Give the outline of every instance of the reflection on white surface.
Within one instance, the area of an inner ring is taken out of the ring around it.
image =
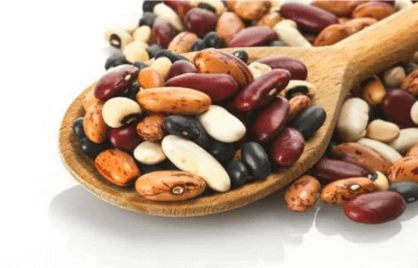
[[[110,205],[98,199],[79,185],[57,195],[52,201],[50,207],[50,218],[58,228],[70,234],[68,249],[73,255],[82,256],[97,257],[100,265],[112,267],[111,263],[118,263],[121,258],[128,260],[127,265],[139,264],[160,267],[219,267],[219,259],[224,267],[274,267],[285,260],[285,246],[299,246],[303,243],[304,237],[312,228],[320,232],[324,236],[340,236],[349,241],[356,243],[380,243],[401,232],[401,222],[418,215],[418,205],[412,203],[401,218],[393,222],[373,226],[354,223],[346,219],[340,207],[324,206],[320,201],[311,211],[302,214],[294,213],[287,209],[283,201],[283,190],[246,207],[232,211],[208,216],[187,218],[170,218],[156,217],[129,212]],[[186,266],[192,262],[194,266]]]

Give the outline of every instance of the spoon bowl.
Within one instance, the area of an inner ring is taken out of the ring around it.
[[[170,217],[183,217],[207,215],[235,209],[256,201],[277,191],[297,178],[313,166],[322,156],[328,144],[334,129],[339,113],[340,108],[350,89],[359,82],[390,67],[395,64],[411,59],[412,53],[418,49],[418,4],[401,11],[357,33],[334,45],[326,47],[303,48],[285,47],[262,47],[244,48],[249,55],[249,62],[270,56],[279,56],[283,55],[299,59],[305,63],[308,69],[308,81],[315,85],[317,90],[312,100],[313,104],[322,106],[327,114],[326,120],[321,128],[306,142],[305,149],[298,161],[289,167],[279,169],[277,173],[272,174],[265,179],[247,184],[239,188],[223,193],[217,193],[208,191],[203,195],[192,200],[172,202],[159,202],[147,200],[139,195],[133,187],[127,189],[113,185],[105,180],[95,169],[94,160],[84,155],[79,148],[79,143],[72,131],[72,122],[77,118],[84,115],[82,101],[85,95],[93,89],[94,85],[89,87],[71,104],[66,113],[61,124],[59,139],[59,150],[64,164],[73,176],[88,190],[99,198],[123,209],[145,214]],[[186,53],[185,56],[192,61],[195,53]],[[221,49],[227,52],[232,52],[238,49]]]

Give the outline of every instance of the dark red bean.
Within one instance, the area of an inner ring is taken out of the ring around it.
[[[396,123],[404,127],[412,127],[416,126],[411,117],[410,113],[412,105],[418,100],[409,93],[400,89],[388,91],[383,99],[381,105],[382,109],[386,116],[392,120]]]
[[[298,160],[304,150],[305,145],[305,141],[301,133],[295,129],[291,128],[285,128],[281,135],[276,139],[272,145],[271,150],[271,156],[274,163],[280,166],[287,166],[292,164]]]
[[[284,69],[289,71],[291,75],[291,80],[306,80],[308,72],[307,73],[307,68],[303,62],[295,58],[290,57],[286,56],[270,56],[272,57],[267,57],[256,61],[265,64],[269,66],[273,69]]]
[[[188,73],[197,73],[197,71],[195,67],[191,62],[183,60],[178,61],[174,62],[169,73],[168,78],[169,79],[177,76],[180,75]]]
[[[252,47],[265,45],[274,39],[275,35],[274,31],[270,28],[266,26],[254,26],[241,30],[238,34],[237,33],[227,46],[232,47]]]
[[[398,218],[404,211],[406,207],[406,203],[403,197],[399,193],[390,191],[379,191],[361,195],[344,202],[344,213],[349,219],[359,223],[372,224],[377,224],[387,222]]]
[[[184,19],[186,15],[192,8],[191,4],[190,6],[190,1],[182,0],[164,0],[164,4],[168,6],[174,10],[178,15],[181,19]]]
[[[295,21],[300,28],[311,32],[318,33],[328,26],[334,24],[338,24],[338,17],[331,13],[327,11],[314,6],[297,3],[288,3],[290,2],[282,4],[280,11],[280,15],[288,19]]]
[[[116,67],[109,69],[100,79],[96,84],[94,88],[94,96],[98,99],[105,101],[115,96],[129,87],[133,82],[137,80],[139,70],[135,66],[129,65],[121,65]]]
[[[203,92],[210,96],[212,102],[220,102],[234,95],[238,90],[238,85],[236,81],[229,75],[225,74],[213,74],[201,73],[197,74],[191,73],[186,73],[169,79],[166,83],[167,86],[178,87],[183,87],[195,89]]]
[[[215,14],[211,12],[204,9],[196,8],[192,8],[187,14],[184,19],[184,27],[189,31],[195,33],[198,37],[202,38],[209,32],[215,29],[218,18]]]
[[[119,128],[116,128],[110,129],[109,134],[109,138],[112,145],[116,148],[125,151],[131,151],[135,149],[136,147],[142,140],[139,136],[136,129],[136,124],[133,124]]]
[[[281,69],[275,69],[264,74],[254,80],[242,89],[237,95],[235,99],[235,105],[240,111],[246,112],[254,110],[260,108],[268,103],[271,99],[276,97],[274,95],[278,93],[287,86],[290,79],[290,74],[287,70]],[[272,95],[268,95],[273,89],[277,89],[276,93]]]
[[[175,34],[174,28],[172,27],[170,23],[160,18],[156,18],[156,19],[153,26],[153,31],[154,39],[155,43],[162,47],[162,48],[166,49],[173,38],[174,38]]]
[[[289,104],[288,100],[282,97],[278,97],[278,98],[268,105],[268,107],[261,112],[257,117],[252,127],[254,140],[260,142],[264,142],[269,141],[273,139],[279,135],[283,130],[285,126],[288,119],[289,113]]]
[[[313,172],[317,175],[315,176],[322,184],[327,184],[336,180],[340,179],[356,177],[367,177],[369,171],[357,165],[352,163],[339,160],[321,158],[313,168]]]

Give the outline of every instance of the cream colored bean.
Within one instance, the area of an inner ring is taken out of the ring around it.
[[[166,158],[166,156],[163,151],[160,143],[147,141],[144,141],[139,144],[135,149],[133,153],[135,159],[139,162],[143,164],[150,165],[154,165],[163,162]]]
[[[128,62],[133,63],[136,61],[145,61],[149,60],[149,56],[147,51],[146,50],[148,46],[145,42],[139,41],[134,41],[127,45],[123,48],[122,53],[125,57],[125,58]]]
[[[288,24],[288,23],[282,21],[278,23],[272,28],[278,37],[278,39],[290,46],[295,47],[304,47],[308,48],[312,47],[311,43],[307,40],[305,38],[299,31]]]
[[[312,99],[315,95],[317,91],[316,87],[311,83],[307,81],[303,80],[290,80],[288,84],[285,88],[285,89],[281,91],[280,96],[285,96],[287,91],[292,88],[300,86],[304,86],[307,87],[308,91],[307,97],[308,96]]]
[[[133,100],[129,98],[125,97],[114,97],[105,102],[103,106],[102,112],[103,120],[109,127],[113,128],[117,128],[121,127],[126,124],[130,122],[124,122],[128,116],[134,115],[138,115],[142,114],[142,110],[139,104]]]
[[[402,83],[406,76],[405,70],[400,66],[397,66],[390,68],[385,71],[383,77],[383,81],[386,86],[389,86],[400,87]]]
[[[280,22],[284,24],[286,24],[292,27],[293,28],[297,29],[298,27],[296,22],[292,20],[288,19],[282,19]]]
[[[408,0],[395,0],[395,2],[394,7],[396,11],[398,11],[409,7],[413,5],[412,1]]]
[[[370,179],[374,182],[375,188],[378,191],[386,191],[389,187],[390,185],[388,180],[386,176],[382,173],[378,171],[377,171],[372,174],[369,175],[369,179]]]
[[[171,60],[166,57],[161,57],[157,59],[149,66],[152,68],[156,70],[161,74],[165,81],[167,79],[172,67],[172,63]]]
[[[126,30],[122,29],[110,29],[105,32],[104,37],[107,42],[109,42],[110,45],[115,47],[119,49],[122,49],[127,45],[133,41],[132,37]]]
[[[394,149],[388,145],[378,141],[366,138],[364,138],[359,140],[356,142],[375,151],[385,158],[392,164],[393,164],[398,160],[402,158],[402,156]]]
[[[269,11],[270,12],[279,12],[281,8],[281,7],[284,3],[284,1],[280,0],[276,0],[274,1],[270,1],[271,5],[271,7]]]
[[[411,148],[416,144],[418,143],[418,128],[407,128],[400,130],[400,134],[398,138],[396,140],[389,144],[389,146],[390,146],[399,152],[400,154],[405,155],[408,151]]]
[[[152,31],[150,27],[146,25],[145,25],[138,27],[133,33],[133,37],[135,41],[141,41],[146,43],[149,44],[151,40],[152,36]]]
[[[157,17],[160,17],[168,22],[179,32],[180,32],[184,31],[184,27],[182,22],[180,18],[175,11],[163,3],[162,3],[155,5],[153,12]]]
[[[225,5],[219,0],[191,0],[190,3],[191,6],[196,7],[200,4],[202,3],[207,4],[213,7],[216,11],[216,13],[218,17],[222,15],[226,10]]]
[[[343,105],[337,122],[336,129],[339,137],[344,141],[356,141],[366,136],[366,129],[369,117],[369,105],[363,100],[359,98],[351,98],[346,101]]]
[[[417,125],[418,125],[418,101],[416,101],[412,107],[411,110],[411,118],[413,122]]]
[[[399,128],[396,124],[382,120],[378,119],[373,121],[367,126],[367,130],[366,137],[386,143],[392,142],[398,138],[400,133],[400,129]]]
[[[416,52],[415,52],[412,58],[412,62],[416,64],[418,64],[418,51]]]
[[[256,78],[272,70],[273,69],[269,66],[268,65],[257,62],[252,62],[252,63],[248,65],[248,69],[250,70],[253,75],[254,78]]]

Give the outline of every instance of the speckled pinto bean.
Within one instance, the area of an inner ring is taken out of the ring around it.
[[[313,43],[314,46],[326,46],[334,44],[346,38],[352,34],[352,30],[349,26],[342,24],[334,24],[327,27],[323,30],[320,33],[315,39]]]
[[[142,176],[137,179],[135,186],[136,191],[142,196],[148,199],[158,201],[172,201],[187,200],[196,197],[203,193],[206,187],[206,184],[204,180],[198,176],[188,172],[176,171],[155,171]]]
[[[330,25],[338,23],[338,18],[333,14],[325,10],[312,6],[302,4],[298,3],[286,3],[281,6],[280,13],[284,18],[290,19],[295,21],[301,29],[316,33],[321,32],[325,28]]]
[[[395,12],[392,6],[389,5],[383,2],[373,1],[370,2],[361,4],[358,6],[356,8],[351,14],[352,18],[369,17],[375,18],[377,20],[381,20],[391,15]]]
[[[175,36],[174,38],[169,44],[167,49],[176,53],[185,53],[191,51],[192,46],[194,42],[198,39],[197,35],[191,32],[182,32]]]
[[[345,161],[350,162],[357,164],[361,166],[370,172],[379,171],[385,174],[391,166],[390,162],[376,152],[369,148],[363,146],[357,143],[351,142],[343,143],[336,146],[331,150],[331,154],[335,157],[341,159]]]
[[[257,26],[268,26],[269,28],[273,28],[281,19],[281,17],[279,13],[277,12],[271,12],[265,15],[258,21]]]
[[[135,67],[131,65],[122,65],[115,67],[108,70],[105,75],[102,76],[96,84],[94,88],[94,96],[98,99],[105,101],[115,96],[129,87],[137,78],[139,70]]]
[[[274,89],[278,90],[275,92],[278,93],[283,89],[284,89],[290,80],[290,74],[287,70],[281,69],[275,69],[264,74],[257,78],[241,90],[237,95],[235,99],[235,104],[238,109],[244,112],[252,111],[266,105],[268,101],[274,98],[274,94],[269,93]]]
[[[338,180],[331,183],[325,186],[321,192],[320,197],[322,201],[326,204],[331,205],[342,205],[346,201],[357,196],[371,192],[375,190],[375,186],[373,182],[366,177],[360,177],[356,178],[350,178]]]
[[[252,127],[252,135],[255,141],[261,142],[265,142],[273,139],[280,134],[283,130],[287,121],[289,112],[289,102],[284,97],[279,97],[266,107],[257,117]]]
[[[275,36],[274,31],[270,28],[266,26],[255,26],[244,29],[234,36],[234,38],[229,42],[228,47],[250,47],[261,46],[266,44],[272,40]]]
[[[418,143],[411,148],[410,149],[407,154],[407,156],[414,156],[418,157]]]
[[[167,81],[167,86],[174,87],[181,87],[192,88],[203,92],[207,94],[211,99],[214,103],[223,101],[234,95],[238,92],[238,84],[230,75],[226,74],[210,74],[202,73],[198,74],[192,73],[188,73],[177,76]]]
[[[349,17],[353,11],[357,6],[359,2],[357,1],[339,1],[319,0],[314,0],[316,1],[312,1],[311,5],[312,5],[327,11],[337,16],[342,17]]]
[[[153,142],[162,140],[164,136],[164,121],[165,117],[161,114],[153,114],[147,116],[140,120],[136,127],[138,135],[144,140]]]
[[[409,74],[402,83],[401,88],[402,89],[410,93],[415,96],[418,96],[418,69]]]
[[[287,189],[284,195],[284,197],[287,207],[291,210],[295,212],[303,212],[307,211],[313,207],[317,200],[320,189],[320,182],[313,177],[308,175],[304,175],[291,184]]]
[[[398,218],[402,214],[406,207],[406,203],[403,197],[398,193],[390,191],[380,191],[376,192],[368,193],[351,199],[344,203],[344,212],[347,217],[348,218],[353,221],[366,224],[377,224],[387,222]]]
[[[361,167],[356,164],[344,161],[325,158],[321,158],[316,164],[313,169],[316,176],[321,183],[327,184],[334,181],[345,178],[362,177],[367,177],[368,171]]]
[[[102,115],[102,111],[104,103],[101,101],[95,103],[88,108],[84,117],[83,126],[84,131],[88,139],[93,142],[98,143],[102,143],[108,136],[108,127],[104,120]]]
[[[311,104],[311,101],[309,97],[305,95],[299,95],[292,97],[289,101],[289,122],[291,122],[300,115],[300,113],[307,109]]]
[[[219,17],[216,28],[216,31],[218,35],[222,42],[226,45],[228,45],[235,35],[245,28],[245,26],[243,22],[235,13],[231,12],[225,12]]]
[[[165,85],[165,81],[163,77],[160,72],[150,67],[147,67],[142,70],[141,71],[138,76],[138,84],[144,89],[157,88],[166,86]]]
[[[197,53],[194,59],[194,63],[198,72],[201,73],[222,73],[231,75],[239,85],[240,87],[244,87],[254,80],[251,72],[248,68],[246,64],[236,57],[230,54],[220,51],[212,50],[200,51],[202,52]]]
[[[208,110],[211,103],[210,97],[204,93],[193,89],[174,87],[165,87],[161,88],[155,88],[138,92],[136,98],[137,102],[146,110],[151,112],[175,114],[192,115],[200,114]]]
[[[237,2],[234,7],[234,12],[240,17],[245,20],[257,20],[261,18],[265,13],[267,13],[270,7],[271,6],[270,1],[265,1],[241,0],[242,1],[237,1]]]
[[[123,187],[127,187],[133,185],[136,179],[141,175],[141,171],[137,167],[133,158],[130,154],[119,150],[114,150],[112,149],[104,151],[97,156],[95,160],[95,167],[103,177],[113,184]]]
[[[308,72],[306,67],[304,63],[298,59],[286,56],[270,56],[272,57],[267,57],[256,61],[265,64],[269,66],[273,69],[284,69],[289,71],[291,75],[291,80],[305,80],[307,77]]]
[[[404,181],[412,181],[418,183],[418,157],[413,156],[409,156],[400,159],[388,170],[387,175],[388,180],[392,183],[394,183]]]
[[[303,152],[305,147],[305,140],[302,134],[297,130],[293,128],[285,128],[283,131],[273,143],[271,147],[271,156],[272,160],[276,165],[281,166],[287,166],[291,165],[297,161]]]

